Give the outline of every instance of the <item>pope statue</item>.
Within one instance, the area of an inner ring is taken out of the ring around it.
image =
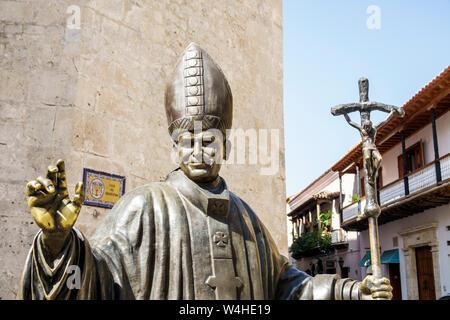
[[[192,42],[183,54],[166,89],[165,106],[169,129],[177,151],[180,166],[169,174],[164,182],[151,183],[126,193],[108,214],[103,224],[89,240],[74,226],[81,208],[85,190],[81,182],[76,185],[73,201],[68,194],[64,163],[61,159],[53,166],[49,166],[46,177],[39,177],[27,184],[27,200],[32,216],[41,230],[35,238],[25,264],[17,299],[201,299],[205,300],[222,299],[390,299],[392,289],[387,278],[378,279],[369,276],[362,282],[341,278],[337,275],[318,275],[312,277],[288,264],[287,259],[280,255],[268,231],[248,204],[229,190],[225,181],[219,174],[222,161],[227,155],[226,130],[232,127],[232,94],[225,76],[209,55],[197,45]],[[75,271],[79,271],[80,281],[76,286],[69,279]]]

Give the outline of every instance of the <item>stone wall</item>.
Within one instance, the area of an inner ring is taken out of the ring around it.
[[[25,186],[28,181],[46,173],[46,167],[60,157],[69,158],[71,149],[70,130],[66,125],[71,122],[70,114],[76,113],[74,101],[79,74],[74,66],[79,58],[80,42],[65,42],[66,8],[75,1],[55,1],[37,0],[35,1],[0,1],[0,236],[0,299],[10,299],[15,297],[21,272],[25,259],[38,228],[34,223],[26,204]]]
[[[0,1],[0,235],[0,299],[14,298],[27,252],[37,229],[26,205],[25,184],[29,180],[46,173],[46,167],[63,157],[66,161],[70,193],[77,181],[81,180],[84,167],[126,176],[126,191],[150,182],[163,180],[166,174],[176,166],[170,161],[171,144],[164,112],[164,84],[184,49],[192,40],[202,46],[221,67],[230,83],[234,100],[234,128],[280,129],[279,171],[272,175],[260,175],[261,164],[227,165],[221,171],[231,190],[248,202],[268,228],[281,251],[287,254],[287,241],[285,215],[285,183],[282,90],[282,0],[214,1],[145,1],[141,0],[61,1],[36,0],[32,1]],[[76,224],[89,238],[109,210],[84,206]],[[71,4],[80,7],[81,25],[77,30],[73,11],[65,13]]]

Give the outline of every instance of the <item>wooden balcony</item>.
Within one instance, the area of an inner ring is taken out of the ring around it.
[[[349,247],[348,246],[347,232],[345,230],[341,229],[336,229],[331,231],[331,245],[337,249],[345,248]]]
[[[380,199],[381,213],[378,221],[379,225],[395,220],[425,211],[425,210],[450,203],[450,153],[407,175],[410,194],[405,195],[405,191],[404,178],[396,180],[380,189]],[[343,229],[350,230],[360,231],[368,228],[368,224],[366,219],[358,220],[357,216],[364,210],[365,198],[360,198],[360,212],[358,209],[358,202],[353,203],[343,208]],[[436,172],[436,163],[438,160],[440,164],[442,180],[437,183]]]

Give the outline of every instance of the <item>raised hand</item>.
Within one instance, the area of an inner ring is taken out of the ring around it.
[[[27,195],[27,201],[32,215],[37,224],[43,231],[44,235],[48,237],[65,237],[70,231],[76,221],[81,208],[84,195],[83,182],[78,182],[75,188],[75,195],[73,201],[70,200],[67,188],[65,169],[65,165],[63,160],[58,160],[55,166],[49,166],[46,177],[39,176],[36,180],[29,181],[26,187]]]

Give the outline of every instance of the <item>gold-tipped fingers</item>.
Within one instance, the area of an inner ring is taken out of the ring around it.
[[[36,195],[38,195],[38,191],[39,191],[44,187],[36,180],[32,180],[27,183],[26,187],[27,197],[27,201],[29,208],[30,208],[34,207],[38,198]],[[43,192],[39,192],[39,196],[43,194]]]
[[[53,193],[51,193],[45,192],[45,188],[43,184],[37,180],[33,180],[28,183],[26,187],[27,193],[27,202],[30,209],[34,207],[42,204],[47,203],[50,198],[53,197]]]
[[[40,184],[44,186],[45,190],[49,193],[54,193],[55,191],[55,187],[51,180],[47,178],[45,178],[41,176],[40,175],[37,179],[37,180]]]
[[[371,289],[372,292],[385,291],[390,291],[388,292],[392,291],[392,287],[391,286],[387,284],[383,284],[373,288],[374,289]]]
[[[60,159],[59,159],[56,164],[56,167],[57,165],[59,175],[58,180],[58,187],[61,188],[67,188],[66,176],[65,169],[65,165],[64,160]]]
[[[374,279],[373,282],[374,286],[371,288],[372,294],[372,298],[377,299],[390,299],[392,298],[392,294],[391,292],[393,288],[390,284],[390,280],[386,278],[383,278],[379,279]]]
[[[84,191],[83,182],[78,182],[75,187],[75,193],[73,202],[74,202],[77,207],[81,207],[84,197]]]
[[[47,175],[46,177],[51,180],[53,184],[56,188],[57,184],[57,182],[58,168],[56,166],[50,165],[49,167],[48,165]]]
[[[372,294],[372,298],[375,299],[388,299],[388,300],[392,299],[392,293],[390,292],[385,292],[381,291],[383,292],[376,292]]]
[[[384,278],[373,278],[373,283],[376,287],[385,286],[385,285],[389,286],[390,284],[390,280],[388,278],[382,277]]]
[[[31,180],[33,181],[29,181],[26,186],[27,196],[31,196],[35,194],[36,192],[42,188],[42,185],[36,180]]]

